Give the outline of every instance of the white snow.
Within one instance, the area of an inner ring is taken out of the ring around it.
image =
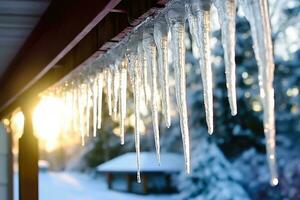
[[[45,173],[39,173],[39,199],[42,200],[100,200],[148,200],[170,200],[174,199],[174,195],[140,195],[121,192],[110,190],[107,187],[106,181],[104,177],[94,178],[86,174],[77,173],[73,172],[49,172]],[[16,173],[14,179],[14,199],[17,200],[18,198],[18,176]]]
[[[148,171],[155,172],[161,171],[170,172],[178,172],[182,170],[184,165],[184,160],[182,155],[173,153],[162,153],[161,156],[161,163],[159,166],[157,163],[156,154],[152,152],[141,152],[140,155],[140,168],[141,172],[150,172]],[[98,166],[97,169],[100,172],[108,172],[106,171],[112,172],[116,171],[121,172],[119,171],[130,172],[136,172],[136,155],[134,152],[130,152],[115,158],[105,163]]]

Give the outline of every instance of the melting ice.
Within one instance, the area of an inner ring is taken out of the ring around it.
[[[199,61],[202,81],[207,127],[210,135],[213,131],[213,73],[211,63],[210,37],[211,27],[211,6],[216,7],[222,34],[222,44],[224,51],[224,59],[228,99],[232,115],[237,115],[235,61],[235,24],[237,1],[233,0],[173,0],[168,3],[166,7],[134,29],[124,40],[110,50],[89,67],[82,69],[89,72],[86,76],[82,76],[83,72],[76,72],[71,76],[72,81],[68,80],[72,85],[67,87],[65,83],[55,86],[54,90],[59,92],[59,96],[68,101],[68,95],[72,94],[72,101],[73,115],[72,119],[66,119],[67,122],[72,122],[70,126],[64,126],[64,130],[70,128],[79,132],[83,143],[92,129],[94,137],[102,122],[102,96],[104,84],[106,88],[107,104],[109,113],[115,120],[119,115],[121,145],[125,142],[126,100],[127,96],[127,77],[128,75],[133,89],[135,124],[134,122],[135,144],[137,155],[137,178],[140,183],[140,163],[141,101],[145,98],[145,103],[151,111],[155,142],[158,160],[160,160],[159,125],[159,108],[162,104],[162,112],[166,127],[171,126],[171,122],[169,82],[169,67],[175,71],[175,85],[177,108],[179,114],[185,161],[186,172],[190,173],[190,147],[188,123],[188,114],[186,94],[186,77],[185,60],[185,25],[187,20],[192,38],[200,52]],[[243,9],[246,17],[250,24],[254,45],[255,56],[258,64],[260,95],[264,110],[264,128],[268,161],[271,174],[270,185],[278,185],[275,149],[275,125],[273,80],[274,66],[270,25],[267,0],[240,0],[239,4]],[[173,56],[173,64],[169,65],[168,56],[171,52]],[[50,88],[50,92],[54,89]]]

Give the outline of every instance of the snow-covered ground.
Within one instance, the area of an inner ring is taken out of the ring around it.
[[[40,173],[39,178],[39,199],[42,200],[100,200],[98,199],[105,200],[171,200],[176,198],[171,195],[140,195],[132,194],[110,190],[107,187],[105,179],[101,177],[99,178],[93,178],[89,175],[76,173],[66,172],[48,172],[44,173]],[[17,200],[18,198],[18,177],[16,174],[14,183],[15,185],[15,192],[14,198]]]

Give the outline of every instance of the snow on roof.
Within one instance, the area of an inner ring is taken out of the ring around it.
[[[152,152],[141,152],[141,172],[178,172],[182,170],[184,166],[184,160],[182,155],[173,153],[162,153],[161,156],[161,163],[159,166],[157,160],[156,153]],[[117,157],[102,164],[97,167],[97,171],[102,172],[136,172],[137,170],[136,157],[136,153],[134,152],[130,152]]]

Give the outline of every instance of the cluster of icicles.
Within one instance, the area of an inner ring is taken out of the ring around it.
[[[216,6],[222,33],[222,40],[226,72],[226,80],[228,92],[228,97],[232,115],[237,115],[235,76],[235,28],[236,8],[238,3],[243,9],[244,13],[250,24],[254,46],[255,55],[258,65],[260,94],[264,110],[264,130],[266,138],[266,145],[272,185],[278,185],[275,154],[274,102],[273,77],[274,65],[273,61],[271,35],[267,0],[225,0],[194,0],[188,1],[176,0],[169,2],[167,6],[153,17],[148,19],[129,34],[126,39],[97,59],[89,66],[84,69],[86,73],[78,72],[63,84],[55,88],[68,102],[72,101],[73,114],[70,120],[82,135],[82,142],[90,134],[90,126],[95,137],[97,129],[101,129],[102,97],[102,91],[106,90],[109,114],[115,119],[119,119],[121,144],[124,144],[125,130],[127,82],[128,75],[134,95],[135,133],[135,144],[137,155],[137,178],[140,183],[140,109],[141,103],[145,103],[151,110],[157,159],[160,160],[160,148],[158,110],[160,103],[162,104],[162,112],[166,126],[171,127],[170,107],[168,54],[172,51],[173,62],[172,66],[175,72],[175,86],[177,107],[180,118],[180,125],[184,152],[186,173],[190,173],[190,146],[186,97],[185,41],[185,23],[187,19],[192,38],[200,52],[200,64],[204,95],[206,119],[209,134],[213,134],[213,91],[210,40],[211,29],[210,31],[211,6]]]

